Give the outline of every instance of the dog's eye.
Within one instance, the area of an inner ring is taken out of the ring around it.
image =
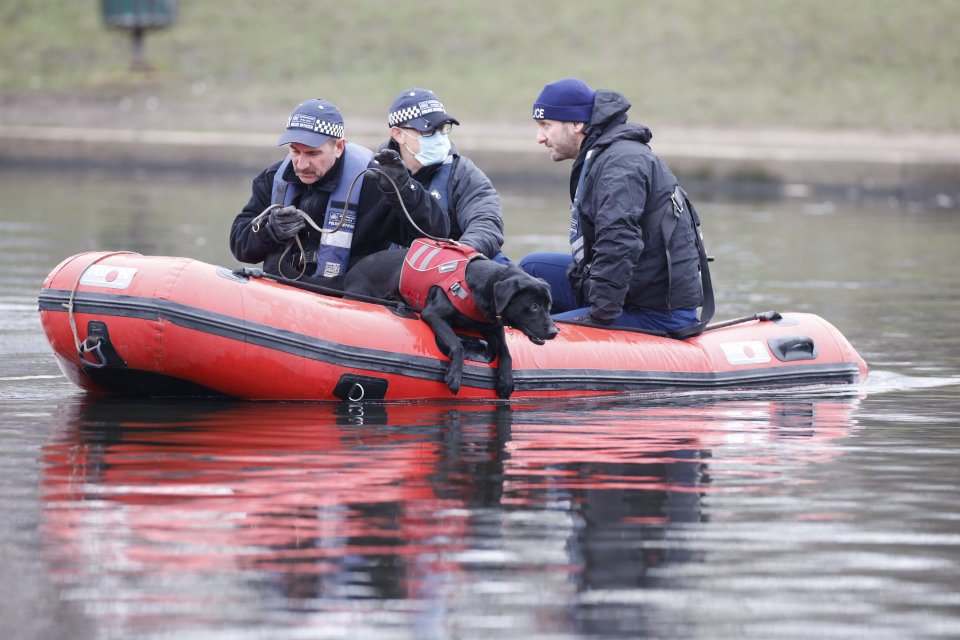
[[[534,312],[538,311],[539,309],[539,304],[534,302],[530,306],[530,310]]]

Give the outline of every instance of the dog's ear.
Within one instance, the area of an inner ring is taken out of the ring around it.
[[[501,315],[513,297],[520,292],[523,286],[522,281],[520,277],[513,276],[495,283],[494,288],[494,303],[497,315]]]
[[[552,293],[550,285],[545,279],[541,278],[535,278],[538,284],[538,288],[540,289],[544,296],[547,301],[547,308],[549,309],[552,304]]]

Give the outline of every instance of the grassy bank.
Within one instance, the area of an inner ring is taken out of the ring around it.
[[[960,2],[949,0],[603,0],[595,3],[425,0],[414,3],[376,0],[291,0],[281,3],[255,3],[226,0],[179,0],[176,26],[147,35],[146,55],[154,70],[148,74],[129,72],[130,44],[127,33],[103,28],[98,0],[0,0],[1,120],[42,124],[143,124],[189,128],[270,129],[299,99],[320,95],[336,101],[350,118],[382,120],[392,97],[405,86],[418,85],[435,89],[453,113],[463,120],[527,124],[530,104],[544,83],[566,76],[580,76],[593,86],[618,89],[634,102],[633,119],[653,126],[670,125],[960,131],[959,47],[955,25],[960,23]]]

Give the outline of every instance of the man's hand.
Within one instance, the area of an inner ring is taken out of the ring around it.
[[[377,173],[377,179],[379,187],[384,193],[391,194],[406,187],[410,179],[410,174],[400,155],[395,151],[391,149],[385,149],[375,154],[374,159],[380,165],[380,169],[383,173]]]
[[[299,233],[306,225],[305,213],[292,206],[287,206],[273,211],[269,216],[267,224],[271,232],[278,241],[283,242],[291,239]]]

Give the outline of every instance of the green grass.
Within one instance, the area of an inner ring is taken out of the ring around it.
[[[632,119],[654,125],[842,127],[886,130],[960,131],[960,0],[612,0],[596,2],[473,0],[287,0],[279,3],[220,0],[179,0],[176,26],[147,35],[146,54],[156,70],[147,76],[128,71],[130,48],[127,33],[103,28],[97,0],[0,0],[0,105],[51,97],[112,105],[130,94],[156,95],[166,102],[222,113],[286,112],[301,99],[321,95],[339,104],[348,116],[382,119],[392,98],[406,86],[425,86],[438,92],[450,111],[463,120],[527,123],[531,103],[544,84],[565,76],[579,76],[593,86],[619,90],[633,102]],[[35,118],[44,121],[64,114],[36,113]]]

